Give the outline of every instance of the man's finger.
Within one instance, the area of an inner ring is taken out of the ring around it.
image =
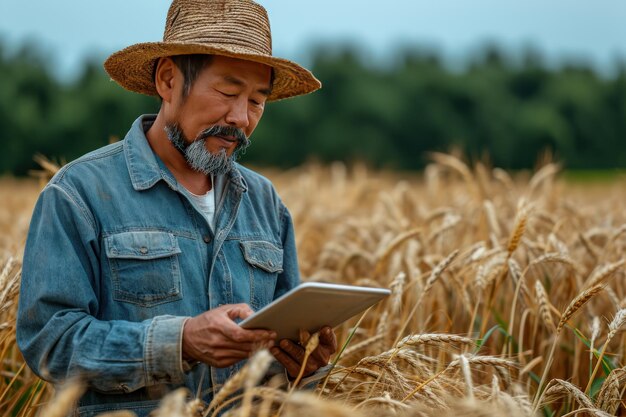
[[[226,306],[227,308],[227,313],[229,317],[233,320],[239,318],[244,319],[255,313],[254,312],[249,305],[243,303],[235,304]]]
[[[212,356],[217,360],[220,361],[231,359],[236,359],[240,360],[245,359],[251,356],[251,351],[245,351],[234,349],[218,349],[214,351]]]
[[[225,322],[222,328],[222,334],[231,341],[237,343],[244,343],[249,342],[253,343],[258,342],[267,342],[275,339],[276,335],[275,332],[264,330],[247,330],[242,328],[233,322]]]
[[[335,333],[331,327],[325,326],[327,327],[322,328],[320,332],[320,345],[327,346],[332,348],[332,354],[337,348],[337,341]]]
[[[222,368],[226,367],[231,366],[241,361],[246,358],[234,357],[227,357],[220,359],[216,359],[212,362],[211,366],[217,367],[218,368]]]
[[[299,364],[300,364],[304,361],[305,351],[302,347],[287,339],[282,339],[279,344],[279,347],[285,352]]]
[[[260,343],[253,343],[249,342],[239,343],[226,339],[221,339],[212,346],[216,349],[235,350],[243,352],[249,352],[257,349],[259,344]]]
[[[290,357],[297,366],[297,373],[299,373],[305,359],[305,349],[290,340],[283,339],[279,344],[280,350]],[[314,355],[310,355],[307,359],[304,365],[304,376],[308,375],[314,372],[323,365],[326,365],[328,361],[324,359],[320,360]]]
[[[300,370],[300,365],[296,362],[295,362],[293,358],[281,349],[277,347],[274,347],[269,350],[279,363],[281,363],[285,368],[289,375],[293,378],[297,376]]]
[[[329,362],[331,357],[337,350],[337,342],[336,337],[334,332],[330,327],[326,326],[319,331],[320,338],[320,342],[318,346],[311,355],[319,366],[325,366]]]
[[[215,343],[214,347],[218,349],[230,349],[248,352],[252,352],[261,349],[265,348],[269,348],[275,345],[274,340],[255,342],[235,342],[231,340],[227,339],[222,339]]]

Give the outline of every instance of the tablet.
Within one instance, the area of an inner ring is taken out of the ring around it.
[[[335,327],[355,315],[365,310],[390,294],[390,290],[378,288],[343,285],[310,282],[302,284],[283,295],[240,323],[243,328],[250,329],[263,329],[276,331],[278,335],[277,340],[288,339],[299,341],[300,328],[313,333],[325,326]]]

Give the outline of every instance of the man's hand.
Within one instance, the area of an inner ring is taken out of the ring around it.
[[[191,359],[203,362],[215,367],[227,367],[249,357],[257,350],[261,348],[269,348],[274,345],[276,333],[264,330],[245,330],[233,321],[237,318],[244,319],[253,314],[253,310],[246,304],[234,304],[221,306],[203,313],[186,321],[183,330],[182,350],[184,359]]]
[[[337,351],[337,341],[333,330],[329,327],[325,327],[320,330],[319,337],[319,345],[310,355],[305,366],[304,371],[305,376],[312,374],[320,368],[328,364],[330,357]],[[270,351],[274,356],[286,369],[291,378],[296,378],[300,371],[305,354],[305,347],[287,339],[280,340],[279,346],[272,347]]]

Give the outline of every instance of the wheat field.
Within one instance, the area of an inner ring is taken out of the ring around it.
[[[626,334],[622,332],[626,319],[626,178],[598,183],[570,183],[561,178],[558,166],[549,162],[531,174],[513,174],[478,163],[470,166],[453,155],[433,154],[433,162],[419,175],[371,171],[359,165],[349,168],[340,163],[327,167],[309,165],[286,172],[267,171],[294,218],[301,272],[305,280],[391,288],[392,297],[336,329],[341,348],[328,375],[320,380],[316,390],[301,390],[278,379],[259,385],[271,359],[267,351],[260,351],[219,391],[211,404],[203,404],[180,390],[165,396],[157,417],[216,415],[223,411],[232,416],[501,416],[625,415],[626,405],[622,402],[626,385]],[[25,366],[15,344],[15,318],[20,272],[20,260],[32,208],[42,185],[41,181],[0,179],[0,349],[1,355],[0,408],[6,416],[64,416],[84,388],[76,384],[57,391],[36,378]],[[315,348],[316,337],[308,340],[308,348]],[[133,414],[118,411],[117,417]]]

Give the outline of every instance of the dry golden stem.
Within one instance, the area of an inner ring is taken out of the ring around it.
[[[598,270],[589,278],[588,282],[587,287],[591,287],[601,283],[606,279],[610,277],[618,270],[623,266],[626,260],[622,259],[622,260],[606,265]]]
[[[257,384],[264,374],[272,361],[272,355],[265,349],[259,351],[250,359],[246,365],[242,368],[224,384],[220,390],[209,404],[205,412],[205,417],[213,408],[215,410],[212,415],[216,415],[219,409],[220,404],[224,403],[229,396],[243,387],[250,389]]]
[[[426,282],[426,284],[417,301],[397,334],[396,340],[394,342],[395,345],[403,335],[412,317],[415,313],[420,305],[425,296],[430,290],[436,281],[439,277],[453,261],[460,251],[457,249],[450,254],[435,267],[432,271],[429,277]]]
[[[316,332],[309,338],[306,344],[304,357],[302,365],[298,375],[293,383],[291,391],[297,387],[304,373],[305,367],[306,369],[306,364],[311,354],[319,345],[319,332]]]
[[[404,243],[409,240],[419,236],[422,232],[421,228],[417,228],[401,234],[394,239],[385,249],[383,253],[379,258],[376,264],[374,273],[377,277],[382,273],[384,269],[387,265],[388,259],[393,252]]]

